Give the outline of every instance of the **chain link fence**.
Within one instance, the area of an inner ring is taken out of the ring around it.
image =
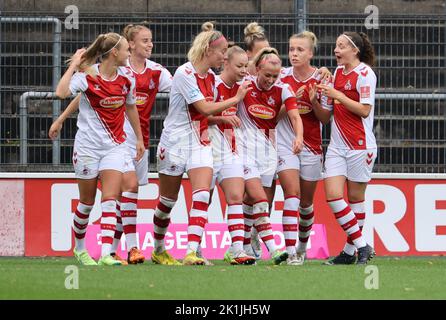
[[[64,126],[59,140],[52,142],[48,137],[47,132],[53,120],[70,102],[55,100],[51,95],[60,76],[65,70],[64,62],[79,48],[88,45],[98,34],[112,31],[120,33],[126,24],[145,22],[153,31],[154,49],[151,59],[167,67],[172,74],[178,66],[186,62],[186,55],[194,35],[198,33],[203,22],[211,20],[217,22],[217,27],[230,39],[241,45],[243,29],[249,22],[256,21],[266,29],[271,45],[277,48],[282,56],[285,66],[289,65],[287,54],[288,37],[297,31],[296,17],[292,15],[223,15],[201,14],[187,15],[177,14],[142,16],[121,14],[114,16],[97,14],[80,16],[78,29],[67,29],[63,23],[67,16],[58,14],[38,15],[16,12],[3,12],[0,25],[1,61],[0,68],[0,171],[72,171],[71,160],[72,147],[76,129],[76,116],[69,118]],[[365,15],[328,15],[308,14],[304,21],[305,28],[312,31],[319,37],[319,46],[313,62],[317,66],[327,66],[332,72],[336,66],[333,51],[337,36],[344,31],[362,31],[368,34],[374,46],[377,56],[376,72],[378,79],[374,129],[379,144],[379,153],[374,172],[423,173],[446,173],[446,16],[380,16],[378,29],[365,29]],[[154,107],[151,122],[151,170],[155,171],[155,154],[168,106],[167,98],[159,98]],[[328,143],[329,129],[324,127],[324,145]]]

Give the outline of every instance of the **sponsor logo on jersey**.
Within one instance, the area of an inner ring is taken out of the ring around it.
[[[149,95],[145,93],[139,92],[138,91],[136,98],[136,106],[138,107],[142,107],[147,101],[149,97]]]
[[[266,120],[273,119],[276,115],[276,111],[269,107],[263,105],[257,104],[248,107],[248,112],[255,117]]]
[[[123,106],[125,102],[125,98],[120,96],[115,96],[113,97],[107,97],[101,100],[100,101],[99,103],[101,107],[106,108],[114,109],[119,108]]]
[[[234,105],[233,107],[230,107],[222,112],[222,116],[232,116],[236,115],[237,111],[237,109]]]
[[[306,114],[312,112],[312,106],[309,104],[303,101],[297,101],[297,106],[300,114]]]

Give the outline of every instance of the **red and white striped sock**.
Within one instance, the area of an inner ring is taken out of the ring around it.
[[[311,207],[304,208],[300,207],[299,209],[300,213],[299,226],[299,240],[297,248],[297,252],[306,252],[308,241],[314,221],[314,212],[313,205],[309,206]]]
[[[116,228],[116,200],[112,199],[103,200],[101,204],[102,211],[101,224],[101,240],[102,244],[101,251],[101,255],[102,257],[110,255],[115,232]]]
[[[251,204],[243,203],[242,207],[244,219],[244,238],[243,242],[244,246],[244,250],[250,250],[251,246],[251,230],[254,223],[253,212],[253,207]]]
[[[193,192],[192,199],[192,207],[189,215],[188,238],[188,245],[187,254],[197,251],[198,246],[201,242],[202,237],[204,229],[207,219],[207,212],[209,203],[209,199],[210,195],[209,191],[204,189],[200,189]]]
[[[232,242],[231,246],[234,252],[238,252],[243,250],[244,238],[244,220],[243,209],[242,204],[229,204],[228,207],[227,216],[228,230],[229,230]]]
[[[360,229],[362,233],[362,231],[365,220],[365,206],[364,201],[352,202],[350,200],[350,206],[356,217]],[[354,255],[356,251],[356,247],[354,246],[353,241],[349,238],[351,237],[347,237],[347,241],[344,247],[344,252],[348,253],[346,254]]]
[[[366,246],[366,243],[362,236],[362,234],[356,219],[355,215],[349,206],[344,200],[345,199],[341,198],[327,201],[337,220],[339,224],[348,235],[351,239],[356,248],[360,248]]]
[[[295,255],[296,253],[297,230],[298,220],[298,211],[300,200],[297,196],[286,196],[285,198],[282,219],[283,232],[284,236],[286,249],[289,255]]]
[[[135,247],[139,248],[136,236],[137,212],[137,207],[138,193],[130,192],[123,192],[121,196],[121,213],[124,233],[125,235],[127,251]]]
[[[269,206],[267,200],[262,201],[258,202],[253,205],[253,215],[255,220],[254,225],[260,237],[266,246],[269,252],[272,253],[277,249],[274,240],[272,229],[269,218]]]
[[[123,228],[121,214],[120,206],[120,202],[116,201],[117,205],[116,206],[116,217],[117,221],[116,226],[116,230],[114,236],[111,252],[112,253],[116,253],[123,233]]]
[[[161,196],[158,203],[153,217],[154,237],[154,249],[156,253],[160,253],[166,250],[165,245],[164,239],[170,222],[170,213],[176,202],[177,201]]]
[[[75,249],[78,251],[82,251],[86,250],[85,243],[85,236],[87,229],[89,220],[89,216],[94,204],[87,204],[79,202],[73,218],[73,229],[75,237]]]

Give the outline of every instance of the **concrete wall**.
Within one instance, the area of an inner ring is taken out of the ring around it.
[[[87,0],[1,0],[0,5],[1,11],[63,12],[66,6],[76,4],[81,12],[100,12],[117,13],[121,12],[134,13],[173,12],[196,13],[255,13],[259,12],[266,13],[292,13],[294,0],[223,0],[217,1],[209,0]],[[416,13],[420,14],[437,13],[446,13],[445,0],[319,0],[307,0],[307,7],[310,13],[363,13],[366,6],[372,4],[377,6],[382,14]]]

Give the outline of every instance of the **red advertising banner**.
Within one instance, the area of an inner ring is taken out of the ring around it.
[[[446,180],[388,179],[374,179],[367,188],[365,205],[367,217],[363,232],[367,242],[374,247],[378,255],[442,255],[446,253]],[[71,256],[74,241],[71,230],[72,216],[78,202],[78,189],[74,179],[24,179],[25,217],[25,256]],[[335,255],[341,251],[346,237],[326,203],[322,181],[317,188],[314,204],[315,212],[315,224],[321,225],[327,236],[329,255]],[[150,184],[140,188],[140,196],[138,212],[138,224],[151,224],[154,210],[159,195],[157,179],[150,179]],[[184,180],[177,203],[172,213],[172,224],[186,224],[191,203],[191,192],[188,180]],[[209,211],[209,229],[215,231],[213,224],[219,224],[224,228],[226,206],[223,195],[220,191],[215,193]],[[272,225],[280,225],[283,205],[283,192],[278,186],[271,216]],[[97,224],[100,218],[100,190],[98,190],[97,201],[90,218],[90,224]],[[277,237],[276,242],[280,244],[281,238]],[[281,230],[280,226],[276,226],[274,230]],[[147,239],[140,239],[141,245]]]

